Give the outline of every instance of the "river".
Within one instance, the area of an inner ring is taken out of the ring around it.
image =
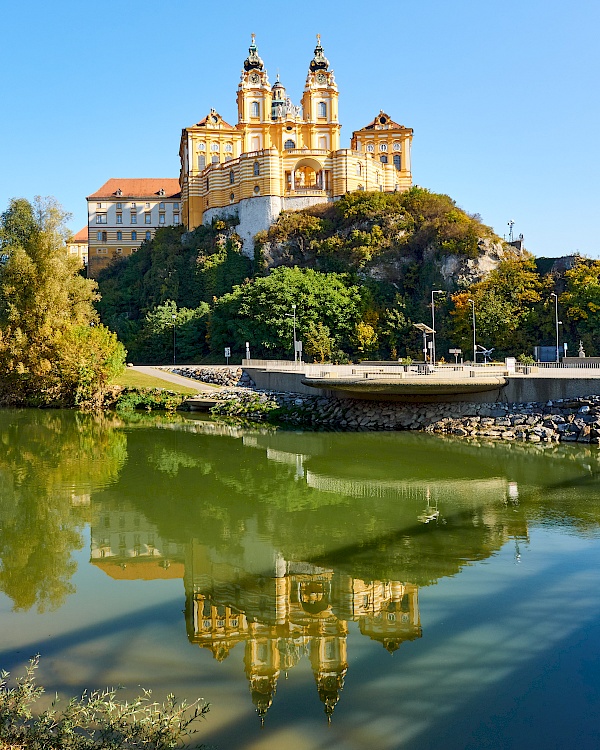
[[[76,695],[87,689],[124,684],[126,697],[150,687],[156,697],[205,698],[212,706],[195,739],[220,750],[341,750],[409,748],[596,748],[600,743],[598,719],[600,676],[600,454],[596,446],[497,444],[411,433],[308,432],[229,424],[200,417],[88,415],[62,411],[0,410],[0,667],[17,676],[32,655],[40,653],[39,679],[49,694]]]

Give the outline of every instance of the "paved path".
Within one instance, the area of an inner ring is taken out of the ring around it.
[[[187,378],[167,372],[151,366],[134,366],[129,369],[169,382],[190,387],[196,389],[198,393],[206,393],[217,394],[221,390],[217,387],[189,378]]]

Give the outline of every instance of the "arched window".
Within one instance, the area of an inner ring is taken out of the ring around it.
[[[327,116],[327,106],[326,102],[319,102],[318,105],[318,117],[321,118],[326,118]]]
[[[383,164],[387,164],[388,162],[388,157],[386,154],[382,154],[381,156],[380,154],[380,162]]]
[[[374,144],[370,143],[369,142],[366,147],[367,152],[372,153],[374,152]]]
[[[122,231],[117,231],[117,241],[122,241]]]
[[[260,116],[260,106],[259,102],[255,101],[254,100],[251,104],[251,117],[254,118],[259,118]]]
[[[357,163],[356,166],[356,174],[357,176],[361,176],[362,174],[362,165],[361,163]]]
[[[107,242],[107,233],[106,231],[102,231],[102,242]]]
[[[260,166],[259,162],[255,162],[253,166],[253,172],[254,176],[259,176],[260,174]]]
[[[401,155],[399,154],[394,154],[393,159],[394,166],[397,170],[401,170]]]
[[[233,169],[229,174],[229,180],[230,184],[234,184],[235,180],[235,177]]]
[[[387,144],[385,143],[381,143],[379,147],[380,151],[385,152],[387,152],[388,148]]]
[[[214,141],[211,145],[211,151],[216,152],[220,151],[220,147],[219,143],[215,142]]]
[[[137,241],[137,233],[136,231],[132,231],[131,234],[131,240],[133,241]]]
[[[150,231],[146,231],[145,238],[148,242],[151,238],[151,233]]]
[[[290,139],[285,142],[284,147],[285,150],[289,150],[294,149],[296,144],[295,143],[293,140]]]
[[[225,152],[230,153],[232,153],[233,149],[233,145],[231,143],[227,143],[224,148]]]

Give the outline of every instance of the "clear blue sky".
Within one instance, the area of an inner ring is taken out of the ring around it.
[[[352,131],[365,125],[383,108],[393,119],[413,128],[413,179],[416,184],[451,195],[464,210],[477,213],[502,236],[511,218],[533,254],[557,256],[577,251],[593,257],[600,257],[597,223],[600,205],[600,42],[600,3],[596,0],[455,0],[301,3],[287,5],[279,1],[207,3],[189,0],[134,0],[100,5],[76,0],[4,2],[0,54],[2,113],[0,117],[0,211],[13,196],[54,195],[73,216],[70,225],[75,232],[87,223],[85,197],[111,177],[178,177],[180,128],[196,123],[213,106],[227,121],[236,122],[235,93],[251,33],[256,32],[258,47],[273,83],[277,69],[294,102],[298,104],[318,32],[339,84],[343,147],[348,145]]]

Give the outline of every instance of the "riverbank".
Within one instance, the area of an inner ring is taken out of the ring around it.
[[[213,415],[240,417],[255,421],[269,421],[300,427],[351,430],[418,430],[433,433],[469,437],[536,442],[576,442],[600,445],[600,395],[538,403],[498,403],[492,404],[461,402],[426,404],[331,398],[290,393],[256,391],[245,388],[227,388],[218,392],[221,403],[210,409]]]

